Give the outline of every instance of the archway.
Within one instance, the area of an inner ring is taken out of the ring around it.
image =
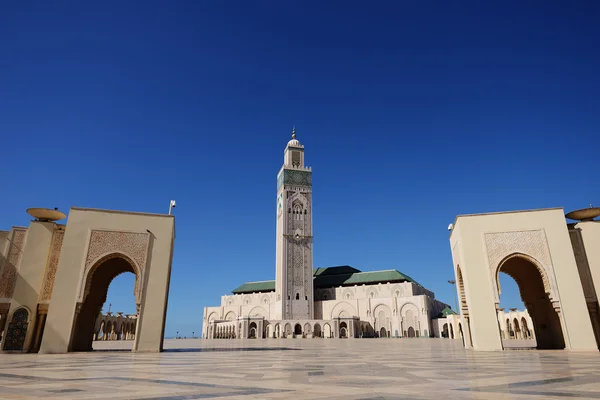
[[[444,338],[449,338],[449,330],[448,323],[446,323],[443,325],[442,336]]]
[[[313,331],[313,337],[317,338],[321,338],[322,336],[321,327],[317,322],[314,326]]]
[[[115,277],[127,271],[136,275],[136,282],[139,278],[134,263],[126,256],[119,254],[112,254],[100,260],[90,269],[85,282],[85,290],[82,303],[78,313],[76,313],[75,320],[74,334],[70,346],[72,351],[88,351],[92,350],[93,337],[96,318],[101,311],[106,300],[109,286]],[[114,323],[107,322],[105,332],[106,340],[115,340],[116,328]],[[137,304],[140,299],[136,299]]]
[[[285,326],[284,333],[285,337],[288,337],[292,335],[292,328],[290,323],[287,323]]]
[[[340,325],[340,334],[339,332],[340,338],[347,338],[347,326],[346,322],[341,322]]]
[[[387,332],[385,328],[383,326],[380,330],[380,337],[387,337]]]
[[[454,330],[452,322],[449,327],[450,327],[450,338],[453,339],[455,338],[454,334]]]
[[[249,338],[252,339],[256,339],[257,335],[257,325],[255,322],[251,322],[249,326]]]
[[[302,326],[300,324],[296,324],[294,328],[294,335],[299,336],[303,335],[302,334]]]
[[[309,337],[311,333],[311,328],[310,324],[306,323],[304,326],[304,328],[303,333],[305,337]]]
[[[412,338],[416,337],[416,335],[415,331],[413,327],[409,327],[408,330],[408,337]]]
[[[332,337],[331,326],[330,327],[329,323],[325,323],[323,327],[324,335],[323,333],[324,338],[330,338]]]
[[[520,255],[513,255],[504,260],[500,265],[498,273],[503,272],[514,280],[518,287],[521,298],[533,322],[533,328],[536,333],[537,349],[565,349],[565,343],[560,320],[558,315],[551,302],[544,283],[547,279],[543,274],[541,267],[538,267],[532,260]],[[501,294],[500,287],[498,292]],[[517,332],[514,333],[516,338]]]

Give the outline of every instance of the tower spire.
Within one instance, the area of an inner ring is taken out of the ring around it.
[[[293,126],[292,133],[292,139],[296,139],[296,130],[295,126]]]

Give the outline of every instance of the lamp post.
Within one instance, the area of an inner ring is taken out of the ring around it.
[[[195,332],[193,330],[192,334],[192,338],[194,338],[194,336]]]
[[[179,337],[179,332],[177,331],[176,335],[176,339],[180,338]]]
[[[454,292],[453,298],[454,298],[456,312],[459,314],[460,314],[460,312],[458,308],[457,301],[457,297],[456,290],[457,289],[453,288]],[[454,286],[455,284],[456,286],[456,281],[454,280],[448,280],[448,283]]]
[[[171,200],[170,203],[169,209],[169,213],[167,214],[171,215],[172,213],[172,208],[175,208],[176,206],[176,202],[175,200]]]

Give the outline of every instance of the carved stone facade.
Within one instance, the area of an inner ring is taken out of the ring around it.
[[[50,251],[48,259],[40,297],[40,302],[50,302],[51,297],[57,270],[61,250],[64,237],[64,230],[55,229],[51,240]]]
[[[27,234],[27,228],[13,228],[8,251],[0,276],[0,299],[9,299],[12,297],[16,281],[17,273],[23,254],[23,250]]]
[[[140,289],[143,279],[148,252],[150,237],[149,233],[119,231],[103,230],[92,230],[90,236],[87,254],[85,260],[85,268],[81,283],[79,298],[82,302],[84,294],[88,289],[89,282],[88,277],[90,271],[100,260],[109,258],[113,255],[124,255],[132,262],[136,272],[135,295],[139,302]]]
[[[556,286],[554,282],[553,269],[546,237],[544,232],[541,228],[540,230],[531,230],[488,233],[484,234],[491,280],[493,283],[494,292],[496,303],[499,303],[499,279],[498,281],[499,268],[506,259],[514,255],[523,255],[529,258],[540,270],[545,291],[549,294],[551,299],[557,298],[555,290]]]
[[[286,147],[284,154],[284,164],[278,175],[277,212],[276,270],[277,280],[282,283],[276,289],[280,302],[281,316],[285,319],[300,318],[310,320],[313,316],[313,303],[314,299],[312,278],[313,252],[312,213],[312,172],[310,168],[304,166],[304,147],[294,137]]]

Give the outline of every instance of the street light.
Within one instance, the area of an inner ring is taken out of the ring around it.
[[[175,200],[171,200],[170,202],[169,211],[169,215],[173,214],[172,213],[172,208],[175,208],[176,206],[176,202]]]
[[[180,338],[179,337],[179,333],[177,330],[176,339]]]
[[[457,313],[460,313],[458,307],[457,302],[457,298],[456,289],[454,289],[454,294],[453,296],[455,304],[455,308]],[[452,285],[455,285],[456,283],[456,281],[454,280],[448,280],[448,283]]]
[[[192,338],[194,338],[194,334],[195,332],[193,330],[192,334]]]

